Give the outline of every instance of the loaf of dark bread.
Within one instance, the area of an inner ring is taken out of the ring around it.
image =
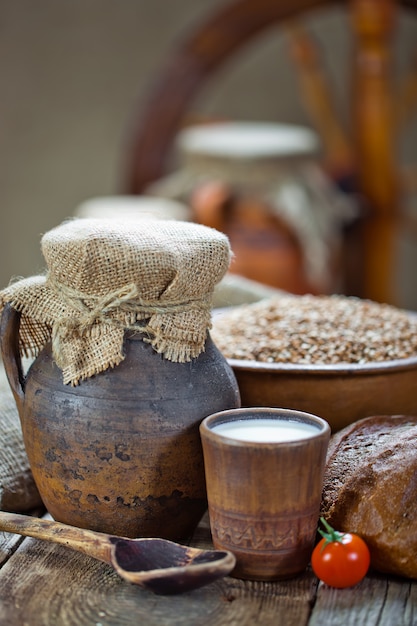
[[[366,541],[371,553],[371,567],[378,571],[411,578],[417,578],[417,416],[376,416],[363,419],[343,429],[332,437],[329,445],[324,480],[321,514],[337,530],[357,533]]]

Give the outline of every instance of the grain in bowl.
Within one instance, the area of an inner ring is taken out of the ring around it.
[[[296,296],[284,294],[258,302],[216,312],[213,318],[212,337],[231,365],[238,382],[243,406],[256,406],[289,408],[313,413],[327,420],[334,432],[361,418],[373,415],[417,415],[417,314],[369,301],[343,296]]]
[[[231,309],[215,317],[213,321],[212,336],[219,348],[227,358],[272,363],[316,364],[327,365],[339,363],[367,363],[407,358],[417,355],[417,317],[393,306],[341,295],[321,296],[304,295],[306,296],[281,295]]]

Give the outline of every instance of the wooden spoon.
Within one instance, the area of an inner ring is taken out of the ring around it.
[[[176,594],[196,589],[230,573],[235,565],[235,556],[229,551],[204,550],[178,544],[172,541],[156,538],[148,538],[130,539],[75,527],[54,521],[12,513],[0,512],[0,531],[4,531],[58,543],[93,557],[111,565],[120,576],[126,580],[159,594]]]

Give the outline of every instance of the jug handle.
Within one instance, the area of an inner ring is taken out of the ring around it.
[[[1,343],[1,352],[6,375],[10,385],[20,415],[23,406],[24,398],[25,379],[19,348],[19,333],[21,313],[14,309],[7,303],[4,308],[1,319],[0,331]]]

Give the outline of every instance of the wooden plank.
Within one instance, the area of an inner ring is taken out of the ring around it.
[[[178,624],[229,626],[251,626],[257,623],[264,625],[284,623],[288,626],[302,626],[307,624],[316,589],[315,579],[309,571],[293,580],[273,583],[242,581],[230,577],[189,593],[177,596],[158,596],[124,581],[108,566],[64,547],[28,538],[24,540],[16,552],[0,571],[0,623],[10,626],[101,626],[144,624],[148,626],[170,626]],[[196,534],[194,544],[210,546],[208,526],[203,524]]]
[[[22,536],[17,535],[0,531],[0,568],[4,565],[15,552],[24,539]],[[36,509],[31,513],[36,516],[41,516],[44,510]]]
[[[0,571],[0,623],[12,626],[85,626],[93,624],[103,626],[143,624],[150,626],[170,626],[176,624],[242,626],[259,623],[264,625],[282,623],[299,626],[307,623],[314,586],[312,575],[307,574],[294,580],[281,583],[257,583],[229,578],[189,593],[177,596],[158,596],[121,580],[110,567],[63,547],[27,538]]]
[[[339,590],[332,589],[323,584],[319,586],[316,603],[308,626],[357,626],[362,623],[368,626],[417,626],[417,581],[413,581],[389,578],[377,573],[370,573],[360,584],[352,588]]]
[[[158,596],[122,580],[111,567],[65,547],[37,540],[0,533],[0,560],[4,563],[0,570],[0,624],[11,626],[126,626],[142,624],[149,626],[251,626],[258,623],[264,626],[283,624],[287,626],[356,626],[362,623],[371,626],[417,626],[417,581],[400,580],[373,573],[353,589],[335,590],[318,583],[310,569],[295,579],[270,583],[239,580],[229,577],[195,591],[175,596]],[[211,542],[207,516],[198,527],[191,544],[210,548]],[[17,545],[17,551],[9,557]]]
[[[23,538],[16,535],[12,535],[9,533],[0,532],[0,567],[12,556],[18,547],[22,542]]]

